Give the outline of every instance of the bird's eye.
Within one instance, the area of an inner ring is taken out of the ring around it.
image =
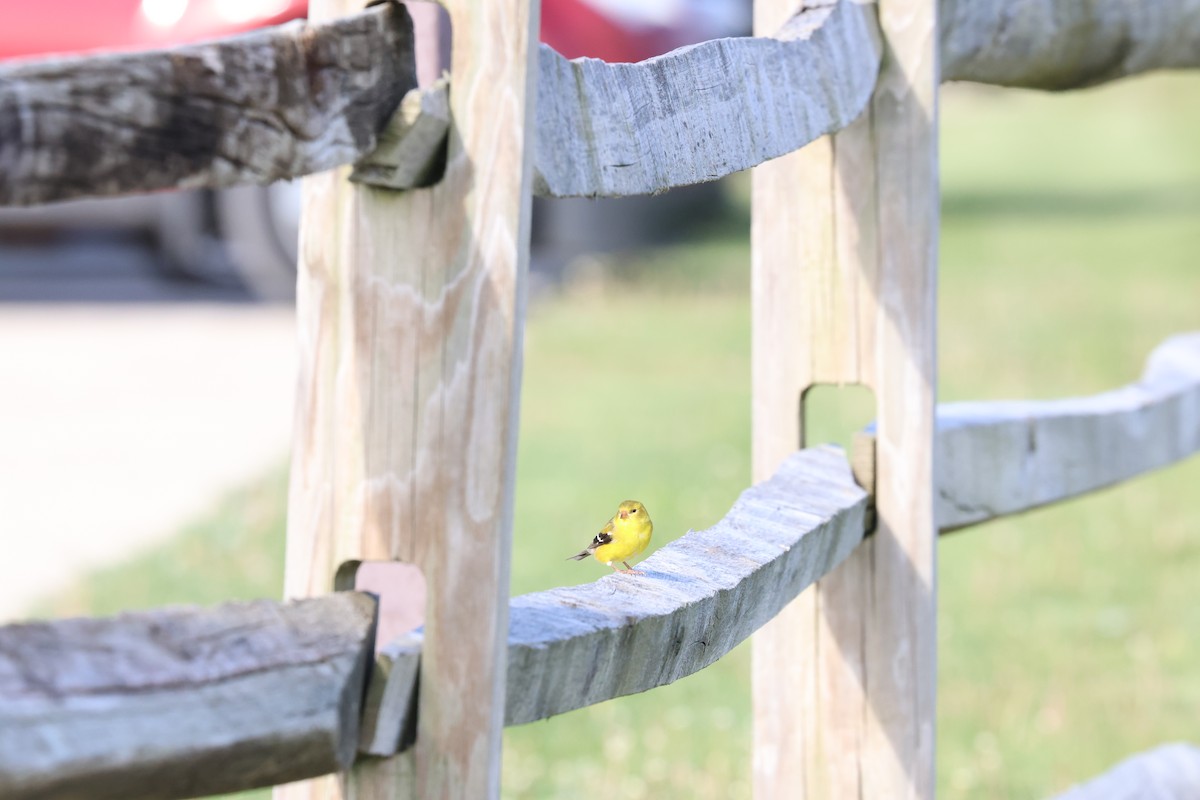
[[[629,513],[634,514],[638,513],[636,507],[635,509],[631,509]]]

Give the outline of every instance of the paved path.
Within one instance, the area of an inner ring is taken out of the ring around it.
[[[241,303],[144,303],[90,304],[0,303],[0,622],[19,617],[33,599],[66,586],[82,571],[119,561],[175,532],[180,524],[210,508],[214,498],[285,460],[290,439],[295,367],[293,315],[290,309]]]

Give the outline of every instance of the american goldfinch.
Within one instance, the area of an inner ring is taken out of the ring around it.
[[[632,499],[621,503],[617,512],[594,538],[588,547],[570,559],[581,560],[590,555],[619,572],[630,574],[644,574],[629,567],[628,560],[640,554],[649,544],[653,530],[653,524],[643,504]],[[624,571],[612,565],[616,562],[624,563]]]

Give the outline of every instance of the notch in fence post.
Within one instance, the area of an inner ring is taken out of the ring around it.
[[[934,789],[934,721],[936,674],[936,528],[933,516],[933,425],[936,390],[935,319],[937,219],[937,29],[935,0],[880,0],[878,14],[885,54],[869,110],[846,130],[755,169],[753,192],[753,462],[756,481],[765,478],[803,440],[801,398],[807,387],[821,383],[866,385],[876,393],[876,531],[841,566],[794,602],[753,637],[755,798],[933,798]],[[776,30],[794,9],[790,0],[755,0],[755,28],[760,36]],[[863,4],[860,13],[875,14],[875,7]]]
[[[401,192],[349,183],[347,168],[305,179],[297,308],[300,346],[300,370],[289,508],[285,591],[289,597],[328,593],[340,566],[349,561],[403,560],[421,567],[427,586],[416,738],[413,748],[394,758],[360,760],[348,774],[276,788],[276,800],[327,798],[495,798],[499,794],[516,434],[530,220],[534,83],[538,22],[538,0],[445,0],[452,28],[450,128],[445,176],[433,187]],[[313,0],[309,18],[322,19],[359,10],[364,0]]]

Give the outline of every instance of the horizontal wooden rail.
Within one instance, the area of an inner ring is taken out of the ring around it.
[[[375,600],[367,594],[344,593],[286,604],[264,601],[225,604],[212,609],[177,608],[123,615],[109,619],[74,619],[0,627],[0,796],[6,800],[115,800],[195,797],[288,782],[348,768],[355,754],[366,665],[374,647]]]
[[[610,575],[585,585],[555,589],[514,598],[510,606],[506,725],[521,724],[666,684],[709,666],[773,617],[789,601],[843,560],[863,538],[866,495],[856,484],[841,449],[827,446],[797,452],[768,480],[746,490],[725,517],[710,529],[690,533],[659,549],[638,566],[644,576]],[[411,698],[420,637],[408,636],[382,650],[373,697],[384,700],[385,707],[368,711],[376,720],[363,749],[376,754],[396,753],[416,711]]]
[[[1200,452],[1200,332],[1172,337],[1153,351],[1139,382],[1095,396],[1047,401],[957,403],[938,406],[936,446],[939,481],[937,516],[941,530],[951,530],[1068,499],[1109,486]]]
[[[1200,0],[1086,0],[940,0],[939,12],[942,81],[967,81],[1006,86],[1058,90],[1091,86],[1151,70],[1200,68]]]
[[[233,603],[210,609],[176,608],[96,620],[74,619],[0,627],[0,796],[8,800],[140,798],[184,798],[275,784],[346,769],[355,751],[391,754],[412,743],[421,636],[409,635],[383,649],[367,683],[365,666],[373,649],[375,601],[366,594],[342,593],[293,603]],[[690,533],[642,561],[643,576],[608,575],[595,583],[514,598],[511,604],[506,724],[524,723],[671,682],[713,663],[772,617],[788,601],[839,563],[863,539],[866,498],[837,447],[823,447],[796,453],[771,479],[744,492],[728,515],[711,529]]]
[[[317,172],[352,162],[375,149],[378,137],[406,93],[416,85],[411,20],[401,5],[384,5],[324,25],[296,22],[212,42],[150,52],[64,57],[0,65],[0,205],[27,205],[86,196],[100,196],[173,188],[215,187],[268,182]]]
[[[1200,797],[1200,748],[1183,742],[1160,746],[1122,761],[1110,770],[1057,796],[1054,800],[1183,800]]]
[[[424,105],[415,98],[378,152],[379,139],[405,94],[415,87],[410,21],[400,6],[382,6],[324,25],[294,23],[216,42],[148,53],[59,58],[0,66],[0,206],[171,188],[264,183],[361,161],[358,179],[393,188],[426,183],[447,126],[440,93]],[[802,146],[853,121],[873,87],[880,58],[871,5],[850,0],[811,0],[775,37],[713,40],[635,64],[609,64],[589,59],[569,61],[541,46],[534,190],[546,197],[643,194],[724,176]],[[1053,89],[1087,86],[1154,69],[1200,67],[1200,0],[1091,0],[941,0],[942,79]]]
[[[623,196],[662,192],[672,187],[714,180],[795,150],[821,136],[845,127],[861,114],[875,86],[881,53],[873,7],[835,0],[812,0],[773,37],[720,39],[685,48],[637,64],[611,63],[586,58],[568,61],[546,46],[540,50],[536,135],[535,192],[543,196]]]
[[[1093,396],[1040,401],[1000,401],[951,403],[937,406],[935,443],[939,473],[936,515],[940,532],[944,533],[1080,496],[1119,483],[1200,452],[1200,331],[1171,337],[1152,352],[1139,382]],[[873,461],[874,437],[870,428],[855,438],[853,460],[866,475]]]
[[[866,500],[839,448],[825,446],[801,451],[789,458],[771,478],[743,492],[728,514],[713,527],[688,534],[662,548],[639,565],[645,576],[611,575],[589,584],[526,595],[511,601],[507,724],[520,724],[672,682],[715,662],[773,617],[789,601],[840,563],[862,541]]]
[[[677,186],[713,180],[795,150],[825,134],[843,129],[860,114],[875,84],[880,55],[872,5],[851,0],[811,0],[773,37],[712,40],[634,64],[610,64],[590,58],[568,61],[544,45],[540,51],[534,192],[545,197],[624,196],[661,192]],[[1033,0],[942,0],[942,81],[969,81],[1027,88],[1064,89],[1088,86],[1155,69],[1200,67],[1200,0],[1163,0],[1141,5],[1114,0],[1088,2]],[[403,171],[406,153],[372,158],[381,165],[394,158],[396,170]],[[398,187],[365,174],[360,180]]]
[[[355,750],[386,756],[409,745],[414,728],[421,636],[413,633],[381,649],[366,687],[364,666],[372,649],[374,603],[368,596],[349,593],[295,603],[228,604],[211,610],[171,609],[102,620],[71,620],[0,627],[0,798],[130,797],[185,797],[277,783],[344,769]],[[521,596],[510,601],[506,724],[520,724],[668,683],[710,665],[770,619],[791,599],[838,564],[864,537],[868,500],[838,448],[826,446],[796,452],[771,479],[747,490],[719,524],[663,546],[642,564],[643,576],[610,575],[590,584]],[[1089,398],[1023,403],[963,403],[939,408],[940,528],[952,529],[1075,496],[1200,452],[1200,332],[1172,337],[1152,353],[1141,382]],[[869,439],[857,455],[855,474],[868,483]]]
[[[668,683],[706,667],[767,621],[794,596],[834,567],[861,539],[870,518],[846,462],[836,448],[824,447],[797,452],[770,480],[746,491],[722,522],[705,531],[689,533],[646,559],[646,577],[607,576],[596,583],[515,597],[510,608],[509,671],[506,724],[520,724]],[[1141,382],[1093,397],[1024,403],[961,403],[938,407],[935,445],[939,460],[938,525],[944,532],[1078,496],[1200,452],[1200,332],[1170,338],[1152,353]],[[410,635],[384,648],[363,745],[365,752],[388,754],[402,746],[416,710],[413,690],[420,653],[420,635]],[[868,435],[856,439],[855,474],[869,484],[874,440]],[[774,548],[777,563],[757,560]],[[796,545],[780,544],[779,537],[796,539]],[[790,517],[792,529],[778,526]]]

